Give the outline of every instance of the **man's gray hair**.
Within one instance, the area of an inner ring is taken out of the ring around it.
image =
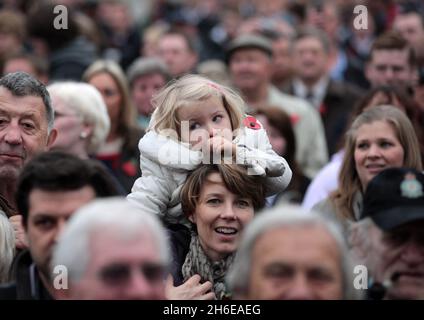
[[[170,261],[170,256],[167,236],[164,228],[159,220],[156,216],[142,211],[123,198],[117,197],[112,198],[95,200],[76,211],[68,223],[65,229],[53,251],[51,266],[53,272],[55,267],[61,265],[67,267],[68,275],[70,280],[76,282],[83,277],[90,260],[90,243],[93,233],[100,231],[106,232],[110,232],[111,228],[116,235],[126,240],[132,239],[142,234],[147,234],[152,236],[162,263],[168,268]]]
[[[231,291],[235,294],[240,293],[247,294],[249,287],[249,282],[252,264],[252,254],[255,244],[259,237],[268,232],[283,227],[306,226],[315,225],[324,227],[333,238],[337,244],[340,253],[343,285],[343,299],[352,300],[356,300],[362,298],[362,291],[354,289],[353,280],[354,280],[353,267],[345,239],[341,232],[340,226],[334,222],[324,218],[317,213],[303,209],[297,206],[285,205],[266,210],[256,216],[254,220],[248,225],[244,233],[237,252],[235,260],[227,276],[227,281]]]
[[[162,75],[166,83],[170,81],[172,77],[168,68],[164,62],[160,59],[155,57],[143,57],[135,60],[129,67],[127,73],[127,78],[131,88],[134,84],[135,80],[140,77],[156,73]]]
[[[0,80],[0,87],[3,87],[10,91],[13,95],[17,97],[34,96],[42,98],[44,104],[46,109],[46,117],[48,125],[48,132],[52,131],[54,124],[54,112],[52,107],[51,102],[50,96],[47,90],[45,85],[35,78],[29,74],[24,72],[18,71],[19,72],[10,73],[3,76]]]

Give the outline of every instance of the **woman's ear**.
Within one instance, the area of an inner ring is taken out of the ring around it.
[[[83,124],[83,128],[80,134],[80,137],[83,139],[85,139],[91,135],[93,131],[93,125],[89,124]]]
[[[191,213],[192,214],[189,214],[188,218],[190,222],[194,223],[195,225],[196,223],[195,214]]]

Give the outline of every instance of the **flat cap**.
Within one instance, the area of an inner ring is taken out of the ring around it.
[[[255,34],[244,34],[235,38],[229,45],[226,52],[226,60],[228,64],[229,60],[234,52],[240,49],[251,48],[255,48],[261,50],[270,56],[272,56],[272,44],[270,40],[263,36]]]

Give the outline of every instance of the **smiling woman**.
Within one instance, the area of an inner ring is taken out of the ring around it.
[[[253,219],[255,211],[263,207],[265,200],[263,178],[248,175],[245,168],[237,165],[204,165],[195,170],[188,178],[181,191],[182,205],[184,213],[193,224],[189,241],[171,241],[174,245],[173,251],[174,263],[172,272],[176,285],[183,283],[180,287],[168,286],[168,298],[213,298],[222,299],[230,296],[224,281],[225,276],[232,262],[245,226]],[[171,237],[181,240],[183,231],[171,231]],[[179,295],[185,290],[186,296]],[[187,292],[191,292],[191,296],[187,296]]]
[[[389,167],[407,167],[422,170],[420,150],[417,137],[410,121],[404,112],[392,106],[378,106],[365,111],[356,118],[346,135],[345,154],[339,176],[339,188],[331,194],[327,201],[318,204],[315,209],[322,212],[337,216],[344,223],[360,220],[360,210],[362,206],[362,196],[370,180],[380,172]]]

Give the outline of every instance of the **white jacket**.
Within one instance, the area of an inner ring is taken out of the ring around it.
[[[188,224],[188,220],[183,216],[180,200],[180,191],[186,179],[188,173],[203,163],[209,163],[204,159],[202,152],[190,150],[188,144],[177,141],[159,134],[153,131],[149,131],[142,138],[139,143],[142,176],[137,179],[132,188],[132,192],[127,196],[128,200],[144,211],[158,215],[167,223],[177,223]],[[285,189],[291,180],[292,172],[284,158],[279,156],[273,151],[265,131],[259,123],[260,129],[241,128],[239,134],[233,141],[236,146],[236,160],[238,164],[245,164],[248,168],[248,174],[268,176],[266,187],[267,195],[275,194]],[[205,159],[210,159],[208,154]]]

